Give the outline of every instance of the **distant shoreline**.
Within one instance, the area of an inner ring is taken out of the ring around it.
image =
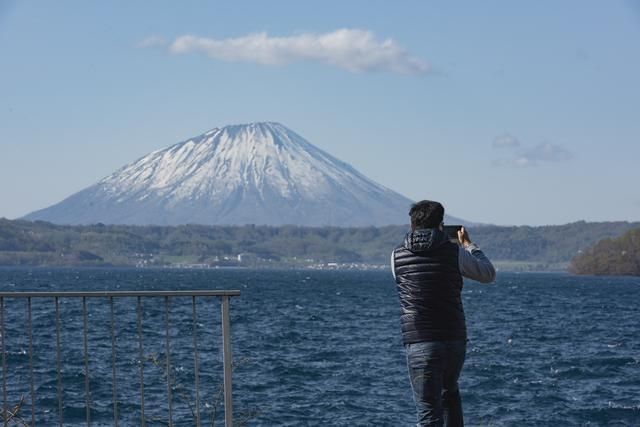
[[[0,219],[0,266],[16,266],[54,268],[62,267],[208,269],[240,268],[322,270],[387,270],[391,250],[402,242],[407,230],[405,226],[367,227],[313,227],[285,226],[279,227],[250,225],[240,226],[213,226],[193,225],[171,226],[83,225],[57,225],[48,222]],[[640,223],[619,222],[603,223],[587,223],[583,221],[559,226],[529,227],[484,226],[470,229],[471,238],[478,243],[499,271],[522,272],[566,272],[572,259],[603,239],[614,238],[632,229],[640,227]]]

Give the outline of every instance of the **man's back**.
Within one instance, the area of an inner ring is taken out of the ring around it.
[[[438,229],[419,229],[407,234],[403,244],[394,250],[393,259],[397,288],[402,308],[401,321],[403,340],[405,344],[425,341],[466,340],[465,318],[461,300],[462,278],[459,268],[459,251],[457,245],[450,242],[446,235]]]

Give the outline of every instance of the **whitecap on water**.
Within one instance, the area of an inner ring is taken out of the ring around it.
[[[636,410],[640,409],[640,404],[638,405],[626,405],[618,403],[611,401],[608,402],[608,407],[614,409],[632,410]]]

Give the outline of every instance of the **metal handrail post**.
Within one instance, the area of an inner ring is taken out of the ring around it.
[[[196,302],[196,298],[192,296],[192,309],[193,331],[194,360],[194,371],[195,393],[195,407],[196,427],[201,427],[200,411],[199,376],[199,361],[198,340],[197,327],[198,329],[197,315]]]
[[[229,313],[230,309],[229,298],[228,296],[222,296],[221,299],[222,323],[223,347],[223,360],[224,382],[224,396],[225,418],[225,427],[233,427],[233,422],[232,388],[232,360],[230,334],[230,317]]]
[[[165,296],[165,324],[166,342],[165,340],[166,348],[166,364],[167,386],[168,411],[169,417],[169,427],[173,427],[173,413],[172,404],[173,406],[172,390],[173,384],[172,379],[172,375],[170,341],[170,332],[169,309],[169,296]]]
[[[35,401],[36,403],[35,394],[34,379],[33,356],[33,333],[32,310],[31,299],[30,296],[27,300],[28,322],[29,353],[29,375],[30,383],[31,405],[31,426],[35,427]]]
[[[4,426],[8,426],[9,416],[7,397],[7,367],[6,362],[5,339],[4,310],[4,298],[0,298],[0,330],[1,340],[2,362],[2,378],[3,400],[3,404],[2,408],[3,414],[3,422]]]
[[[64,412],[63,397],[62,384],[61,361],[61,354],[60,331],[60,320],[59,297],[54,297],[55,303],[56,331],[56,359],[57,381],[57,391],[59,411],[59,422],[60,426],[64,426]]]
[[[146,427],[145,408],[144,385],[144,364],[145,356],[144,358],[143,340],[142,317],[142,307],[141,298],[139,295],[137,298],[137,327],[138,335],[139,353],[140,363],[139,367],[140,379],[140,396],[141,424],[142,427]]]
[[[84,358],[85,380],[85,396],[86,406],[85,410],[86,414],[86,421],[87,427],[91,426],[90,412],[91,414],[91,404],[90,381],[88,345],[88,331],[87,310],[86,297],[82,297],[83,310],[83,336]]]
[[[116,350],[115,327],[115,317],[114,310],[113,297],[109,297],[110,313],[110,323],[112,359],[112,380],[113,402],[113,408],[114,426],[118,427],[119,423],[118,405],[117,390],[117,367]]]

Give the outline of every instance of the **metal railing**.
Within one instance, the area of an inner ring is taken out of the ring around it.
[[[3,398],[1,423],[6,426],[11,424],[14,408],[9,408],[8,393],[8,354],[5,347],[10,336],[7,332],[6,314],[7,310],[7,300],[18,299],[26,300],[26,330],[28,350],[21,350],[28,355],[28,375],[31,413],[29,424],[36,425],[37,390],[34,377],[34,334],[32,301],[52,298],[55,306],[55,359],[58,420],[60,425],[64,424],[65,409],[63,395],[63,365],[61,336],[64,330],[61,320],[61,301],[68,299],[82,299],[81,311],[83,338],[82,342],[84,387],[84,400],[86,425],[92,424],[92,397],[91,382],[97,380],[90,371],[89,331],[88,318],[92,316],[87,307],[87,299],[103,298],[107,300],[111,346],[111,384],[113,425],[118,426],[120,421],[117,358],[116,314],[114,307],[114,299],[135,298],[135,332],[137,343],[138,373],[129,373],[139,377],[139,416],[141,426],[148,424],[145,412],[145,349],[143,327],[143,299],[164,299],[164,341],[166,385],[166,392],[168,411],[168,425],[174,425],[173,396],[175,385],[172,380],[172,376],[170,300],[174,298],[191,298],[191,321],[193,333],[193,370],[195,398],[195,408],[190,408],[196,425],[201,426],[200,359],[198,332],[198,316],[196,298],[214,297],[220,300],[221,312],[222,355],[223,375],[222,389],[224,396],[224,422],[226,427],[233,426],[232,383],[232,363],[230,333],[230,297],[239,296],[241,292],[234,290],[185,290],[183,291],[134,291],[62,292],[0,292],[0,345],[2,353],[2,392]],[[30,425],[22,418],[19,425]],[[129,403],[132,396],[125,396]],[[158,310],[160,306],[156,305],[152,307]]]

